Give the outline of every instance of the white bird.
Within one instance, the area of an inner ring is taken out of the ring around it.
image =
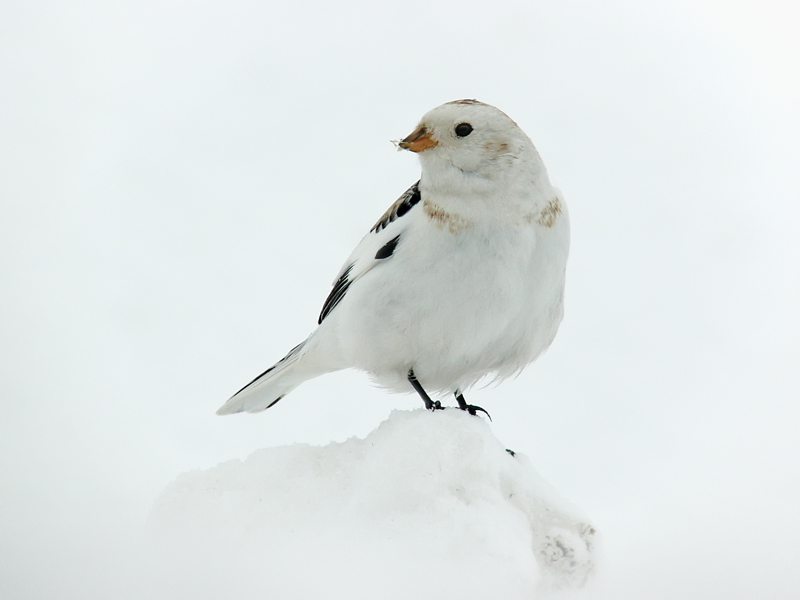
[[[569,225],[566,207],[560,192],[550,184],[544,164],[528,136],[503,111],[475,100],[458,100],[441,105],[424,115],[416,129],[396,145],[419,155],[422,176],[382,216],[345,262],[321,311],[318,328],[286,356],[236,393],[218,410],[218,414],[265,411],[307,379],[352,366],[370,374],[377,383],[394,391],[418,391],[428,409],[441,408],[428,394],[454,393],[459,407],[473,414],[481,408],[467,404],[461,392],[488,375],[500,380],[516,374],[541,354],[552,342],[562,319],[565,272],[569,246]]]

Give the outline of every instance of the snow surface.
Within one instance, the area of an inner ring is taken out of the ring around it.
[[[147,570],[158,575],[148,582],[150,596],[205,598],[491,598],[495,599],[532,598],[548,589],[581,587],[593,570],[594,527],[535,472],[527,456],[509,453],[484,420],[456,410],[430,411],[395,411],[369,435],[319,447],[300,444],[258,450],[244,461],[237,460],[180,475],[158,499],[147,522]]]

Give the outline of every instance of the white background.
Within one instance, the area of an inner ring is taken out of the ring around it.
[[[800,18],[796,2],[677,1],[656,9],[633,1],[492,2],[294,2],[291,9],[278,2],[6,2],[0,9],[0,565],[0,598],[86,598],[97,592],[97,572],[132,546],[156,496],[177,474],[297,440],[319,444],[368,433],[394,408],[417,408],[417,397],[388,395],[357,372],[341,372],[307,383],[265,415],[216,418],[216,407],[310,333],[333,278],[355,243],[418,175],[416,157],[388,143],[409,133],[423,113],[446,100],[475,97],[505,110],[532,138],[569,206],[573,229],[565,321],[551,350],[516,380],[466,396],[492,413],[494,433],[508,446],[529,455],[544,477],[592,518],[605,539],[597,580],[586,596],[625,598],[797,598],[800,551],[800,406],[800,235]]]

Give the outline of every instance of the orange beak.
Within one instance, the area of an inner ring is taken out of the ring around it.
[[[403,149],[409,150],[417,153],[437,145],[437,141],[433,139],[431,134],[424,126],[420,126],[408,136],[399,142],[398,146]]]

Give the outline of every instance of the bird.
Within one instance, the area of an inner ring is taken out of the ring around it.
[[[442,409],[441,399],[454,395],[459,408],[473,414],[485,409],[467,403],[463,392],[482,380],[499,382],[520,372],[550,346],[562,321],[570,229],[566,204],[560,191],[551,185],[544,163],[530,139],[510,117],[495,107],[471,98],[447,102],[427,112],[410,135],[395,143],[399,149],[418,154],[421,177],[390,206],[353,250],[337,275],[318,318],[318,326],[308,338],[234,394],[216,413],[260,412],[272,406],[305,381],[340,369],[354,368],[368,373],[376,384],[394,392],[417,392],[428,409]]]

